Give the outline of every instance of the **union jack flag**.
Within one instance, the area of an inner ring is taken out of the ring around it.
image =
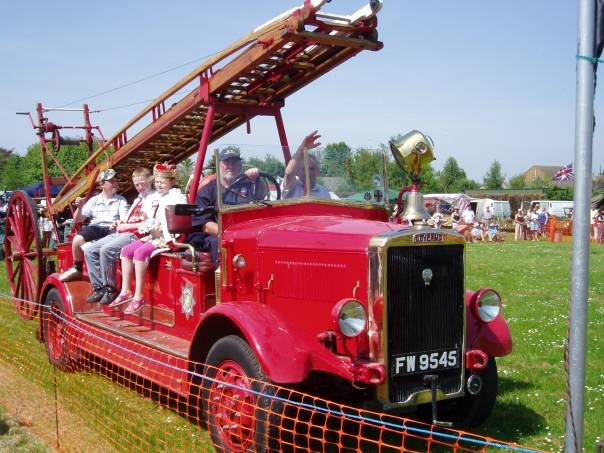
[[[572,163],[571,163],[557,171],[553,176],[553,181],[558,182],[566,181],[571,179],[574,178],[573,170],[572,167]]]

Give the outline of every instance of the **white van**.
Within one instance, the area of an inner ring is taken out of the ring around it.
[[[509,201],[505,200],[495,200],[487,198],[485,199],[472,199],[470,204],[476,215],[476,220],[481,222],[485,205],[489,205],[493,214],[493,218],[498,219],[496,220],[509,219],[511,216],[511,209]]]
[[[531,205],[539,204],[539,208],[544,208],[547,213],[552,213],[558,217],[565,218],[563,217],[568,217],[572,214],[573,206],[573,201],[551,200],[532,200]]]

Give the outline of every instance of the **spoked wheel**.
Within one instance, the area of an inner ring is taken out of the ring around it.
[[[275,440],[274,431],[277,424],[275,404],[270,397],[275,391],[271,384],[265,385],[261,382],[267,379],[253,352],[247,343],[240,337],[232,335],[220,339],[210,350],[206,363],[212,366],[207,368],[203,384],[202,403],[209,430],[216,450],[222,452],[263,452],[268,450]],[[268,415],[271,404],[273,415]]]
[[[33,318],[37,315],[39,290],[44,277],[44,265],[42,255],[41,237],[39,232],[37,211],[33,201],[26,192],[18,191],[12,194],[7,210],[5,229],[5,240],[6,264],[8,280],[18,313],[22,318],[28,320]]]

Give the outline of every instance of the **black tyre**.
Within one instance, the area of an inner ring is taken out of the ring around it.
[[[210,434],[216,450],[222,452],[246,452],[251,451],[262,452],[270,450],[276,438],[278,420],[275,415],[269,416],[269,410],[274,414],[278,406],[271,396],[275,394],[275,388],[267,382],[267,378],[254,353],[245,340],[235,335],[230,335],[219,340],[214,344],[208,353],[202,387],[202,405]]]
[[[63,371],[74,371],[78,369],[78,361],[74,350],[75,346],[74,330],[69,326],[64,303],[58,290],[56,289],[51,289],[46,296],[42,320],[44,341],[45,346],[50,363],[57,368]]]
[[[482,380],[482,389],[477,395],[470,395],[466,390],[466,395],[462,398],[448,402],[439,403],[439,418],[444,421],[452,421],[456,426],[465,427],[473,427],[478,426],[485,422],[492,411],[497,397],[498,379],[498,373],[495,357],[489,357],[488,366],[478,373]]]

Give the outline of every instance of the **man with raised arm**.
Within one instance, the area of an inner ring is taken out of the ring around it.
[[[321,137],[316,130],[304,138],[293,156],[286,167],[282,187],[283,198],[290,198],[301,197],[305,195],[305,187],[306,179],[304,169],[304,152],[322,145],[318,140]],[[316,179],[320,173],[319,163],[317,159],[314,155],[308,154],[309,181],[310,185],[309,195],[313,197],[331,199],[329,192],[325,187],[316,183]]]

